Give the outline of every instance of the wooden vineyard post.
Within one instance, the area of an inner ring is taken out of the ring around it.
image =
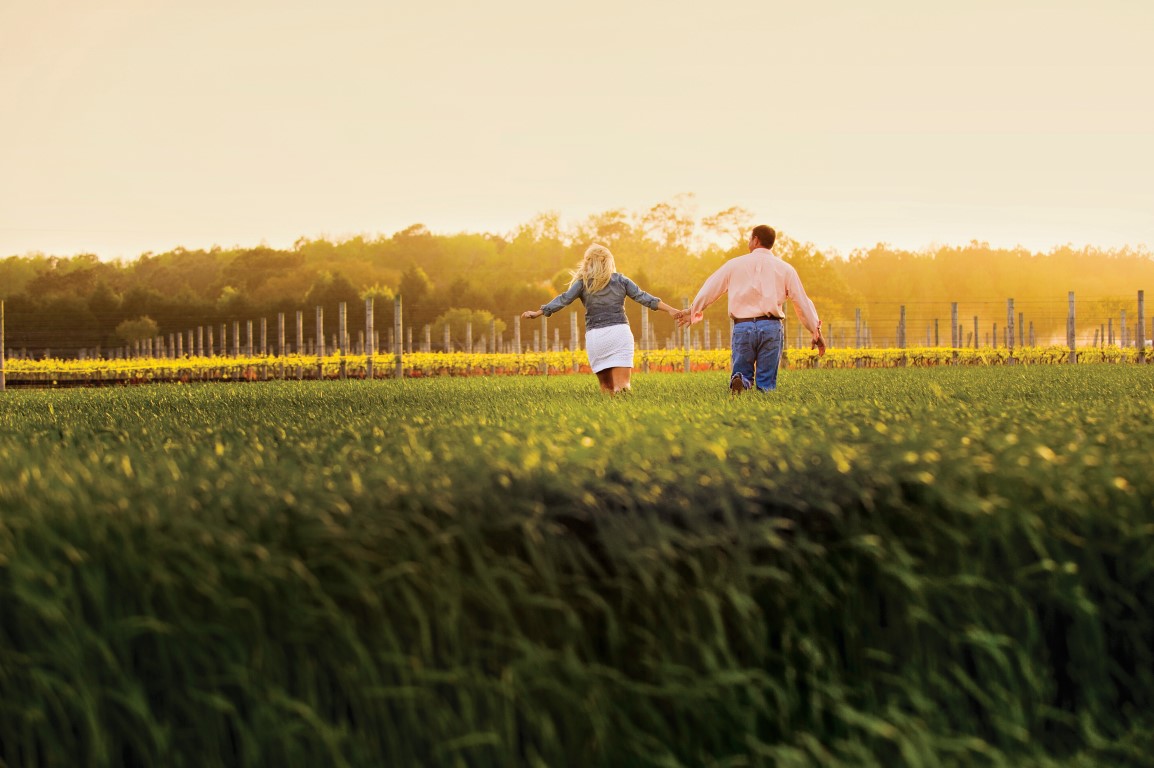
[[[541,373],[545,375],[549,375],[549,369],[548,354],[549,348],[548,325],[548,317],[542,314],[541,321],[539,351],[543,353],[541,357]]]
[[[346,359],[347,351],[347,303],[342,301],[338,305],[338,348],[340,357],[339,366],[339,380],[347,380],[347,363]]]
[[[514,316],[514,354],[519,355],[522,353],[521,333],[521,319],[520,315]]]
[[[979,320],[978,316],[973,316],[973,348],[975,351],[979,349]]]
[[[6,354],[5,331],[5,302],[0,299],[0,392],[5,391],[6,387],[5,358]]]
[[[395,346],[395,375],[398,380],[403,379],[404,368],[403,365],[403,353],[399,342],[402,337],[402,331],[403,327],[402,318],[402,297],[398,294],[395,298],[394,332],[397,343]]]
[[[861,355],[861,350],[863,347],[863,342],[864,338],[863,331],[862,312],[860,308],[855,308],[855,348],[857,351],[854,361],[854,367],[859,368],[864,365],[864,361]]]
[[[317,361],[317,376],[318,380],[323,380],[323,375],[325,351],[325,346],[323,324],[323,307],[318,305],[316,308],[316,329],[315,333]]]
[[[450,326],[447,320],[444,327],[443,340],[444,351],[447,353],[451,352],[451,341]]]
[[[648,313],[642,311],[641,320],[641,338],[642,364],[641,368],[643,373],[648,373],[649,369],[649,345],[650,327]]]
[[[570,312],[571,323],[570,324],[570,341],[571,369],[573,373],[578,372],[579,365],[577,361],[578,339],[578,331],[577,314],[574,312]]]
[[[260,320],[260,339],[259,356],[261,359],[261,379],[266,381],[270,379],[268,361],[268,347],[267,318],[263,317]]]
[[[684,362],[683,366],[685,374],[691,372],[690,337],[690,325],[686,325],[682,331],[682,343],[684,350]],[[687,297],[682,297],[682,310],[689,310],[689,301]]]
[[[431,326],[425,323],[424,328],[424,339],[422,351],[429,354],[432,350],[431,345]]]
[[[961,328],[959,321],[958,302],[951,302],[951,318],[952,334],[951,345],[952,349],[951,360],[954,365],[958,365],[959,349],[961,342]]]
[[[366,377],[371,381],[374,377],[374,356],[375,352],[374,335],[374,317],[375,303],[373,297],[365,298],[366,328],[365,327],[366,360]]]
[[[472,374],[473,370],[473,321],[465,321],[465,375],[468,376]]]
[[[495,316],[490,322],[490,330],[489,332],[491,348],[491,352],[495,354],[499,352],[498,339]],[[492,375],[496,373],[496,368],[495,357],[490,357],[491,361],[489,367],[489,374]]]
[[[1012,365],[1015,361],[1014,356],[1016,336],[1014,322],[1015,322],[1014,303],[1014,299],[1010,298],[1007,301],[1007,317],[1006,324],[1007,350],[1008,352],[1007,363]]]
[[[1077,363],[1076,343],[1075,332],[1076,326],[1075,319],[1075,292],[1071,290],[1068,294],[1067,342],[1069,353],[1068,362],[1072,364]]]
[[[906,309],[905,305],[900,305],[900,311],[898,331],[899,340],[899,348],[903,351],[899,362],[903,367],[906,363],[906,356],[904,351],[906,348]]]
[[[285,313],[279,312],[277,320],[277,336],[276,357],[278,358],[277,365],[277,378],[283,381],[285,377],[285,369],[284,362],[286,333],[285,322]]]
[[[303,380],[303,366],[299,358],[303,357],[304,353],[304,338],[303,311],[297,310],[295,314],[296,323],[295,330],[296,341],[295,348],[295,352],[298,357],[298,362],[296,366],[297,380]]]
[[[1138,363],[1145,363],[1145,322],[1144,291],[1139,289],[1137,298],[1138,304],[1138,312],[1136,332],[1137,358]]]

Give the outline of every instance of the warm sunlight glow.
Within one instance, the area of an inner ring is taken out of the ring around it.
[[[543,211],[556,210],[567,223],[609,209],[643,210],[680,193],[693,193],[701,217],[735,204],[801,240],[845,253],[881,242],[912,249],[977,241],[1043,251],[1064,243],[1110,247],[1154,245],[1154,101],[1145,95],[1154,77],[1154,5],[1121,0],[1094,3],[1015,0],[947,4],[889,0],[865,4],[843,0],[781,5],[739,0],[704,5],[660,2],[555,4],[510,0],[489,3],[342,1],[315,3],[251,0],[166,4],[137,0],[15,0],[0,9],[0,257],[35,252],[134,258],[145,251],[239,245],[289,247],[296,239],[396,232],[419,221],[435,232],[509,232]]]

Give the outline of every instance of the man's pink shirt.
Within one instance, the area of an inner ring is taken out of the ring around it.
[[[701,320],[703,311],[724,293],[728,293],[728,310],[731,318],[750,318],[768,314],[784,318],[783,304],[788,299],[793,303],[796,315],[811,333],[817,329],[818,317],[815,307],[806,294],[794,267],[764,248],[758,248],[745,255],[731,259],[707,279],[691,305],[693,323]]]

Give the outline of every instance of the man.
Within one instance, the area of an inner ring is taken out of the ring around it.
[[[731,392],[738,394],[756,385],[761,392],[776,389],[778,367],[784,343],[783,306],[786,298],[792,302],[797,316],[812,335],[812,343],[821,356],[825,354],[825,343],[816,309],[806,294],[795,268],[770,251],[777,237],[774,229],[764,224],[753,228],[748,245],[750,253],[727,262],[706,280],[690,307],[679,314],[678,323],[682,327],[701,321],[704,310],[724,293],[728,293],[729,316],[733,319]]]

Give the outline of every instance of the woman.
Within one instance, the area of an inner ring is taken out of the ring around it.
[[[591,368],[597,376],[602,392],[615,393],[629,390],[634,353],[634,339],[625,314],[624,301],[626,296],[651,309],[664,311],[676,318],[680,311],[640,289],[632,280],[616,271],[613,255],[604,245],[593,245],[587,249],[568,289],[537,310],[526,311],[521,316],[526,319],[552,315],[580,297],[586,309],[586,350]]]

